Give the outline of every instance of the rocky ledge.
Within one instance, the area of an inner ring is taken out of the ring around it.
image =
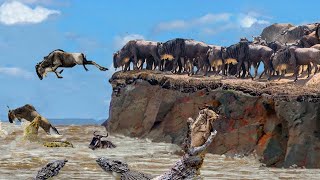
[[[113,91],[108,120],[103,125],[111,132],[133,137],[146,138],[158,141],[181,144],[187,130],[187,117],[197,117],[198,108],[207,103],[220,108],[220,117],[215,123],[218,134],[209,148],[209,153],[234,155],[238,154],[245,155],[256,153],[267,166],[282,167],[289,167],[293,165],[309,168],[320,168],[320,89],[319,76],[314,76],[311,80],[294,83],[290,81],[281,82],[277,81],[254,81],[247,79],[237,79],[218,76],[206,77],[189,77],[185,75],[174,75],[170,73],[151,71],[132,71],[126,72],[116,72],[109,81],[112,85]]]

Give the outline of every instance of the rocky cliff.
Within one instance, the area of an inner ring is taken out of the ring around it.
[[[293,24],[288,24],[284,23],[284,24],[275,23],[263,29],[262,33],[261,34],[262,39],[264,39],[268,41],[266,42],[278,41],[282,43],[283,44],[287,43],[290,44],[295,43],[299,40],[305,35],[305,31],[308,30],[315,30],[316,26],[317,26],[316,23],[297,26],[291,25]]]
[[[261,157],[261,161],[269,166],[288,167],[294,164],[311,168],[320,168],[320,83],[314,81],[300,85],[292,83],[281,83],[276,81],[264,82],[236,79],[224,79],[220,77],[190,77],[183,75],[166,74],[153,71],[131,71],[126,73],[120,72],[115,73],[110,80],[113,88],[112,100],[110,105],[109,118],[104,124],[111,133],[118,133],[133,137],[149,138],[155,141],[163,141],[177,144],[181,144],[186,133],[188,117],[197,117],[198,108],[207,103],[220,108],[220,118],[214,123],[218,133],[208,152],[217,154],[241,154],[246,155],[254,152]]]

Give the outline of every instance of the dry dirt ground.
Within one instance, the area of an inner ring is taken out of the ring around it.
[[[285,96],[290,97],[305,96],[309,96],[313,98],[320,98],[320,74],[312,75],[308,78],[306,74],[300,75],[295,83],[292,74],[288,74],[280,80],[275,75],[269,82],[265,77],[261,79],[257,78],[253,80],[251,78],[247,78],[243,79],[232,76],[211,75],[208,77],[197,75],[191,76],[191,77],[186,74],[173,74],[170,72],[164,72],[145,70],[134,71],[122,72],[117,72],[113,75],[109,81],[114,87],[120,84],[127,84],[138,79],[149,81],[151,84],[155,85],[157,84],[163,87],[167,84],[169,84],[167,89],[173,89],[177,90],[185,88],[195,87],[196,91],[205,88],[217,88],[221,87],[225,89],[239,90],[253,94],[260,95],[265,94],[275,96]]]

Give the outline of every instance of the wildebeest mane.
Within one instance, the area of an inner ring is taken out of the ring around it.
[[[31,111],[36,111],[34,107],[32,105],[28,104],[27,104],[23,106],[12,110],[9,110],[8,114],[8,118],[10,123],[13,123],[14,118],[16,114],[22,114],[27,111],[33,112]]]
[[[278,53],[277,56],[278,65],[281,64],[289,64],[290,62],[291,55],[290,51],[288,47],[281,49],[276,53]]]
[[[129,41],[121,48],[119,52],[120,52],[121,56],[131,56],[130,51],[131,48],[134,47],[135,44],[137,40],[131,40]]]
[[[58,51],[65,52],[65,51],[61,49],[58,49],[54,50],[51,52],[46,56],[43,58],[46,59],[47,58],[55,52]]]
[[[24,112],[27,111],[36,111],[36,110],[32,105],[28,104],[27,104],[23,106],[15,109],[13,110],[15,114],[16,113],[19,114]]]

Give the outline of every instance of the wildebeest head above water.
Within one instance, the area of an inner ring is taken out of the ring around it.
[[[14,119],[16,118],[13,112],[12,113],[12,109],[11,111],[8,105],[7,108],[8,106],[8,119],[10,123],[13,123]]]
[[[116,146],[111,142],[106,140],[102,141],[101,138],[106,137],[108,137],[108,132],[106,136],[99,135],[96,131],[94,131],[92,140],[90,144],[89,143],[89,148],[93,150],[97,149],[98,148],[115,148]]]

